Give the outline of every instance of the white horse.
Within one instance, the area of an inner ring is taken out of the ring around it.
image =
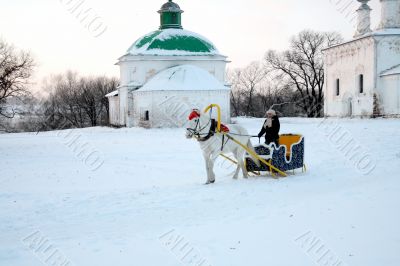
[[[211,120],[207,115],[202,115],[198,109],[193,109],[189,116],[189,126],[186,132],[186,136],[188,139],[195,138],[199,143],[202,150],[206,165],[207,176],[207,180],[206,184],[215,183],[215,175],[213,169],[215,161],[221,153],[227,154],[232,153],[238,163],[233,179],[237,179],[241,168],[243,175],[244,178],[248,178],[248,173],[244,164],[244,155],[246,151],[237,144],[220,134],[216,133],[217,122],[215,120]],[[237,140],[253,150],[254,149],[250,141],[250,138],[246,129],[238,125],[229,124],[228,129],[229,127],[229,133]],[[258,163],[258,159],[254,161]]]

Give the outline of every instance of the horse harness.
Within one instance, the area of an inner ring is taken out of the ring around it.
[[[202,142],[204,142],[208,140],[216,134],[214,133],[217,133],[216,129],[217,127],[217,123],[215,119],[211,119],[209,123],[211,123],[210,129],[207,135],[203,137],[200,136],[200,133],[195,134],[196,136],[197,141]],[[229,137],[225,142],[225,134],[222,134],[222,138],[221,151],[222,151],[224,147],[229,140]],[[197,128],[199,124],[199,120],[196,125],[196,129]],[[207,123],[206,127],[208,125]]]

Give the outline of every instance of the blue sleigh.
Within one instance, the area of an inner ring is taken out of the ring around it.
[[[263,144],[258,145],[254,147],[255,151],[260,157],[264,159],[270,163],[275,167],[280,170],[284,172],[297,169],[301,169],[305,172],[306,168],[304,161],[304,138],[302,135],[292,134],[281,134],[279,140],[279,147],[276,147],[275,142],[269,145]],[[246,152],[245,159],[245,166],[248,172],[257,173],[255,174],[260,175],[260,172],[271,172],[270,167],[262,163],[258,167],[250,155]]]

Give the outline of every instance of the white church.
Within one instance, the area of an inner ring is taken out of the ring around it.
[[[212,42],[200,35],[183,29],[181,23],[181,16],[183,12],[177,4],[170,0],[159,9],[161,25],[159,29],[139,38],[118,61],[120,69],[120,85],[117,90],[107,95],[110,108],[110,123],[115,126],[137,127],[171,127],[182,126],[186,122],[189,111],[193,108],[203,109],[211,103],[219,104],[223,111],[222,121],[226,123],[230,123],[230,87],[226,85],[225,76],[227,57],[221,54]]]
[[[362,4],[358,10],[358,25],[353,39],[344,43],[330,47],[324,50],[325,64],[325,96],[324,108],[325,116],[344,117],[353,117],[400,116],[400,0],[381,0],[381,20],[379,26],[373,31],[371,30],[370,15],[371,9],[368,5],[369,0],[357,0]]]

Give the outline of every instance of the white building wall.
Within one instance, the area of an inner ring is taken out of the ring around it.
[[[324,108],[325,115],[330,116],[336,116],[340,117],[352,115],[353,116],[365,116],[372,115],[373,109],[373,96],[375,84],[375,43],[373,37],[368,37],[334,47],[324,51],[325,57],[325,86],[324,95],[325,99]],[[364,80],[364,87],[362,94],[359,90],[359,75],[363,74]],[[340,82],[340,94],[336,96],[336,81],[338,78]]]
[[[381,107],[381,112],[386,115],[400,115],[400,75],[390,75],[388,76],[382,76],[379,80],[379,87],[384,88],[380,99],[382,104]]]
[[[183,127],[187,121],[187,118],[190,112],[193,108],[197,108],[203,111],[208,105],[213,103],[221,106],[222,112],[222,123],[230,123],[230,90],[224,91],[147,91],[141,92],[140,90],[134,92],[133,102],[134,110],[134,121],[133,126],[164,127]],[[147,122],[143,120],[145,116],[145,111],[149,111],[149,116],[150,120]],[[216,118],[216,109],[213,114]]]
[[[128,91],[127,98],[127,108],[128,106],[126,117],[126,126],[129,127],[133,127],[134,125],[134,116],[133,99],[133,91]]]
[[[377,73],[381,73],[381,72],[400,64],[400,35],[388,36],[376,36],[377,42]]]
[[[109,105],[109,112],[110,114],[109,119],[110,119],[109,123],[112,125],[116,126],[120,126],[120,119],[119,100],[119,96],[108,97]]]
[[[119,90],[119,97],[120,109],[119,108],[120,115],[119,113],[120,121],[120,126],[126,126],[127,117],[128,111],[128,87],[120,87]]]
[[[400,64],[400,35],[395,36],[381,36],[377,37],[378,42],[377,49],[377,92],[379,96],[379,105],[381,114],[386,115],[400,114],[400,109],[398,106],[398,96],[400,88],[397,82],[398,78],[396,75],[392,76],[386,76],[380,77],[380,73],[391,68],[396,65]]]

